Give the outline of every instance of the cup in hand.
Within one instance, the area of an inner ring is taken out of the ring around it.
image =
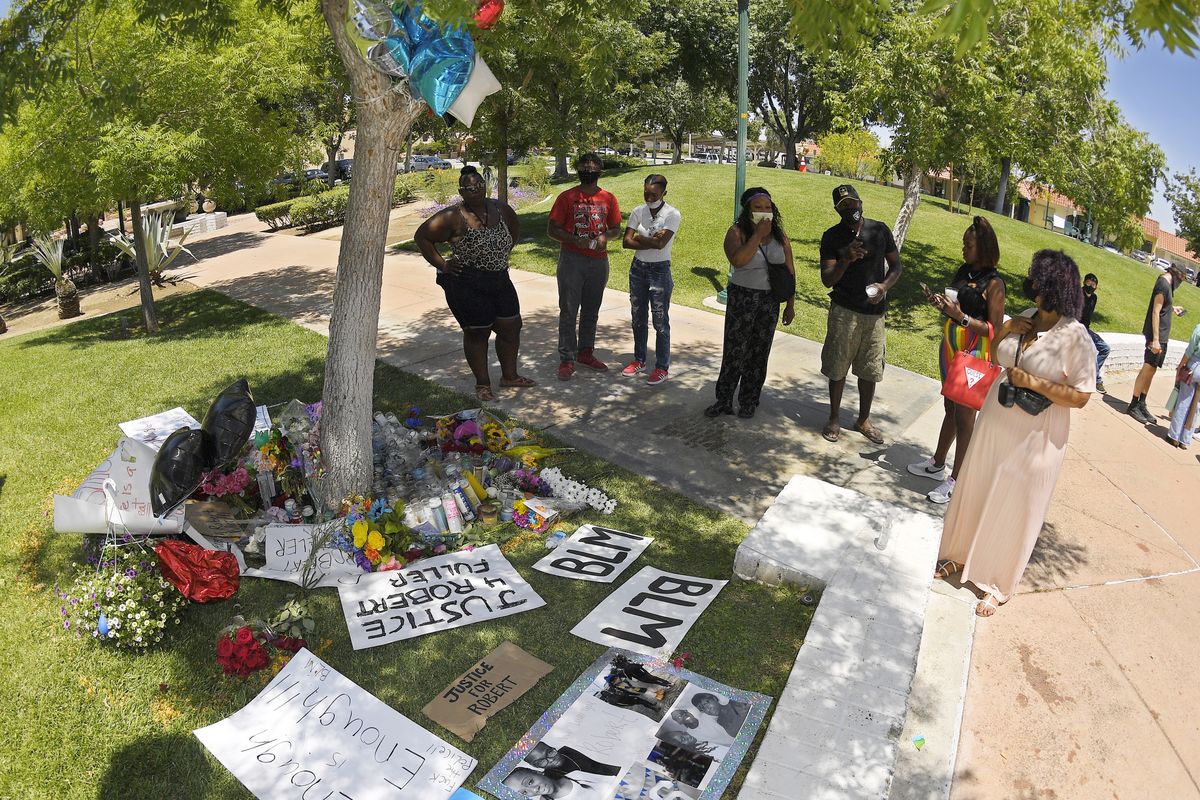
[[[944,289],[944,294],[949,301],[953,302],[957,302],[958,293],[957,289],[949,288]]]

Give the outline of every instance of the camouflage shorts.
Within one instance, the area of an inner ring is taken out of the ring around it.
[[[872,382],[880,382],[883,376],[885,360],[885,328],[884,315],[861,314],[831,302],[828,318],[827,332],[823,347],[821,372],[831,381],[843,380],[851,369],[856,377]]]

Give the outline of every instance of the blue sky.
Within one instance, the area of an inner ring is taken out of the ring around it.
[[[1200,170],[1200,107],[1195,102],[1197,89],[1200,85],[1200,58],[1169,53],[1155,41],[1143,50],[1130,52],[1124,59],[1109,57],[1109,79],[1107,94],[1120,105],[1128,122],[1136,128],[1147,132],[1166,154],[1169,172],[1186,172],[1191,166]],[[1174,233],[1176,227],[1170,205],[1163,196],[1161,185],[1156,193],[1150,215],[1166,229]]]

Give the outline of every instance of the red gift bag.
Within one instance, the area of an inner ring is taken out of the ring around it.
[[[971,352],[978,343],[979,336],[975,335],[968,345],[957,352],[948,367],[941,394],[957,404],[969,407],[977,411],[981,409],[991,386],[1003,371],[1002,367],[976,356]],[[989,323],[989,334],[992,329]]]
[[[194,602],[203,603],[227,599],[236,593],[239,585],[240,571],[235,557],[229,553],[209,550],[177,539],[164,539],[154,547],[160,559],[160,570],[164,578],[173,585],[186,597]]]

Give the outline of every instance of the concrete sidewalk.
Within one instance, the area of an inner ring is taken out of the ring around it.
[[[1200,798],[1200,737],[1195,710],[1200,693],[1190,679],[1200,648],[1200,589],[1200,529],[1195,498],[1200,497],[1200,444],[1187,453],[1166,446],[1160,428],[1148,431],[1122,413],[1129,387],[1116,385],[1073,416],[1071,446],[1045,528],[1019,595],[994,617],[975,624],[972,593],[939,581],[927,599],[926,622],[902,745],[914,734],[927,737],[924,749],[903,748],[891,796],[933,798],[952,793],[955,798]],[[601,313],[597,353],[614,368],[605,374],[582,369],[570,383],[555,380],[557,292],[553,277],[514,272],[524,315],[521,369],[543,385],[531,390],[498,390],[498,406],[564,439],[753,524],[793,474],[808,475],[929,514],[941,513],[922,496],[933,484],[907,474],[904,465],[928,455],[936,439],[942,409],[936,381],[891,367],[878,393],[874,418],[889,442],[880,448],[850,431],[834,446],[819,437],[827,402],[817,343],[777,333],[762,405],[754,420],[707,420],[699,412],[710,403],[720,358],[723,319],[718,313],[672,307],[673,364],[670,381],[656,388],[616,374],[631,350],[627,294],[608,291]],[[203,261],[184,270],[192,280],[325,333],[339,243],[332,239],[268,234],[252,217],[241,217],[226,229],[188,244]],[[466,393],[474,384],[461,355],[461,336],[428,267],[414,255],[386,257],[379,337],[379,359]],[[1153,388],[1151,408],[1160,410],[1169,388],[1167,370]],[[852,421],[858,399],[852,387],[845,398],[843,423]],[[958,729],[963,684],[968,696],[959,745]],[[626,258],[614,256],[613,270],[625,270]]]

